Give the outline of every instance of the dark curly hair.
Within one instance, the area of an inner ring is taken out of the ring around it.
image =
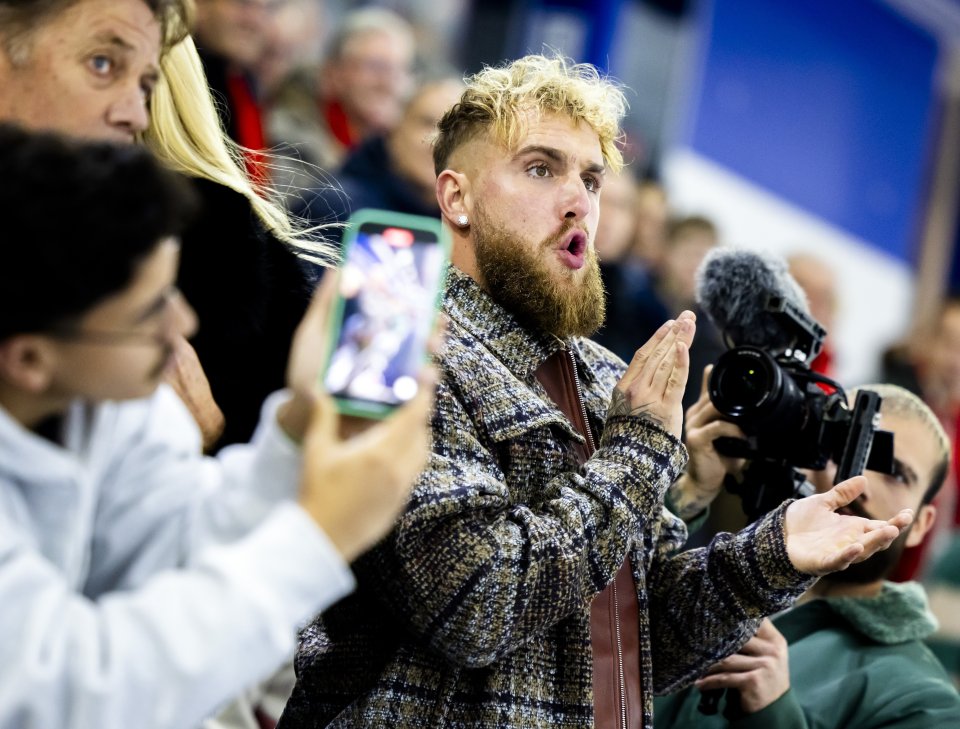
[[[0,125],[0,257],[0,341],[18,333],[48,331],[73,321],[103,299],[127,286],[137,266],[165,238],[179,233],[192,216],[198,204],[189,183],[157,162],[146,149],[105,143],[73,142],[51,134],[30,133],[9,125]]]

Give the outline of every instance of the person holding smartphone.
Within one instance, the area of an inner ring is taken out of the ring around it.
[[[414,399],[355,438],[341,441],[333,402],[317,389],[335,277],[317,295],[295,336],[287,389],[267,400],[254,442],[225,449],[215,460],[200,454],[200,432],[183,403],[163,381],[178,340],[196,328],[197,317],[175,285],[180,246],[177,236],[197,204],[186,182],[160,165],[147,150],[127,145],[73,143],[0,125],[0,200],[6,238],[0,275],[0,702],[0,729],[28,727],[190,729],[292,655],[297,627],[353,589],[349,563],[386,533],[427,456],[427,422],[432,396],[429,368]],[[70,227],[42,224],[53,199]]]
[[[297,658],[298,683],[278,725],[283,729],[314,727],[651,727],[653,694],[689,683],[752,636],[761,618],[788,605],[821,574],[841,569],[888,546],[912,519],[908,510],[884,521],[834,513],[861,493],[864,479],[854,478],[821,495],[785,504],[737,535],[724,535],[707,548],[675,555],[685,538],[684,524],[663,509],[663,495],[688,460],[679,436],[695,319],[688,311],[666,324],[626,363],[586,338],[603,323],[603,298],[594,246],[605,172],[623,165],[617,142],[626,103],[622,91],[590,66],[542,56],[530,56],[473,75],[458,103],[442,117],[434,147],[438,202],[454,243],[443,308],[450,320],[448,345],[438,359],[442,375],[433,422],[433,454],[392,534],[355,564],[359,590],[303,631]]]

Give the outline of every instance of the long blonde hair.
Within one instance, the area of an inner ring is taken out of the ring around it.
[[[165,53],[161,60],[161,77],[151,97],[149,129],[143,134],[143,141],[157,157],[174,170],[189,176],[203,178],[230,188],[248,199],[257,216],[267,229],[301,256],[325,265],[333,265],[337,259],[335,248],[318,234],[320,227],[308,227],[290,217],[279,203],[273,202],[271,189],[252,181],[245,170],[242,149],[229,138],[224,131],[193,39],[188,36]]]

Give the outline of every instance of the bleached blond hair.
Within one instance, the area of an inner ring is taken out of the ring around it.
[[[563,114],[575,122],[588,124],[598,135],[605,164],[615,173],[623,168],[623,159],[618,144],[622,137],[621,124],[628,105],[620,84],[600,74],[593,65],[575,63],[561,56],[529,55],[498,67],[487,67],[465,80],[467,87],[460,99],[440,120],[433,148],[435,169],[438,175],[444,169],[454,151],[480,133],[486,132],[508,149],[513,149],[523,135],[529,114]]]

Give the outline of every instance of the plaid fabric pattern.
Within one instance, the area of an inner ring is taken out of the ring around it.
[[[359,589],[303,631],[297,659],[298,685],[280,724],[281,729],[320,727],[500,728],[505,727],[585,728],[593,725],[589,606],[630,552],[638,591],[645,725],[652,726],[652,694],[687,684],[715,660],[736,650],[755,630],[758,618],[787,606],[811,582],[792,568],[783,544],[782,508],[739,535],[721,535],[707,549],[675,554],[685,538],[685,526],[662,507],[663,493],[686,464],[686,449],[671,435],[634,416],[604,419],[610,395],[626,365],[590,340],[567,341],[523,328],[468,277],[453,269],[444,306],[451,320],[449,342],[440,360],[443,375],[433,422],[433,455],[392,535],[354,565]],[[601,435],[595,455],[580,469],[570,444],[581,438],[535,380],[534,371],[553,351],[570,347],[576,359],[591,427]]]

